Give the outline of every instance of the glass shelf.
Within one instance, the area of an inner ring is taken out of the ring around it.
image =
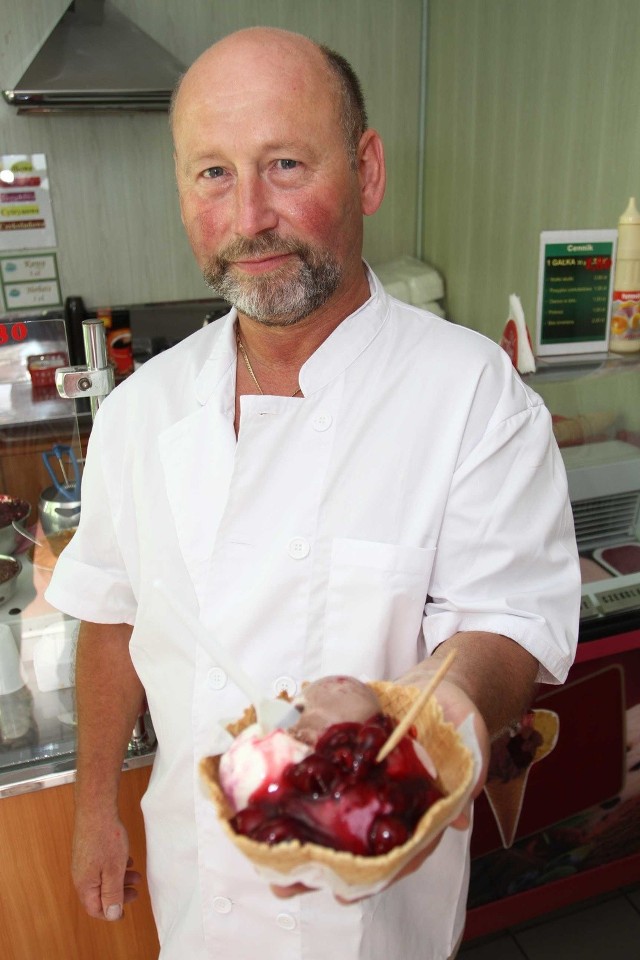
[[[537,372],[524,377],[525,382],[543,398],[553,417],[554,429],[566,466],[582,569],[581,641],[639,628],[640,619],[640,355],[608,355],[539,362]]]
[[[48,318],[0,321],[0,492],[27,502],[30,511],[15,531],[13,525],[0,529],[6,548],[22,567],[11,591],[0,605],[0,797],[73,780],[75,765],[74,658],[78,623],[50,606],[44,596],[60,551],[79,518],[79,485],[91,420],[86,400],[78,403],[58,397],[54,382],[54,367],[69,365],[64,320]],[[152,736],[142,743],[131,743],[126,763],[150,762]],[[61,491],[72,489],[77,482],[76,506]]]

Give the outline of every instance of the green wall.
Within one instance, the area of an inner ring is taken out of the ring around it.
[[[498,339],[506,318],[509,293],[520,295],[532,337],[535,329],[539,236],[541,230],[615,227],[630,195],[640,196],[640,1],[634,0],[429,0],[426,149],[423,257],[443,271],[447,285],[450,318]]]

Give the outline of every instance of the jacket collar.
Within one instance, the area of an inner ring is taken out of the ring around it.
[[[379,333],[389,314],[389,298],[375,275],[365,262],[370,289],[370,298],[353,313],[344,319],[301,368],[299,379],[303,394],[309,397],[324,387],[347,369]],[[221,382],[229,373],[231,367],[235,367],[237,352],[235,337],[236,309],[232,308],[230,312],[213,325],[211,350],[205,363],[196,379],[196,396],[200,404],[206,404]],[[221,402],[221,412],[228,413],[233,410],[235,399],[229,388],[236,380],[228,376]]]

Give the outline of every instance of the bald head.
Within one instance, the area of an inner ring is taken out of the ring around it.
[[[180,79],[173,93],[169,115],[170,123],[175,136],[174,122],[185,98],[206,83],[212,69],[217,65],[223,70],[227,69],[240,75],[239,79],[255,76],[262,63],[266,67],[281,66],[284,75],[287,64],[301,82],[304,76],[319,89],[328,89],[332,95],[337,121],[341,125],[351,164],[355,166],[360,139],[368,124],[365,102],[360,83],[349,62],[337,52],[300,34],[275,28],[253,27],[230,34],[206,50]]]
[[[384,192],[384,159],[381,140],[375,130],[362,130],[363,113],[355,108],[347,137],[346,87],[350,88],[342,60],[301,35],[268,28],[252,28],[230,35],[203,53],[186,73],[175,96],[173,112],[174,155],[181,214],[189,240],[209,286],[234,304],[242,315],[269,326],[286,326],[329,312],[338,304],[347,313],[365,300],[370,291],[362,263],[363,216],[376,212]]]

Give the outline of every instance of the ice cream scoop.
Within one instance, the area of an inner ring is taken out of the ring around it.
[[[268,731],[259,723],[253,724],[238,736],[221,759],[219,772],[221,785],[234,810],[242,810],[256,792],[272,794],[277,791],[285,767],[297,764],[309,754],[322,733],[333,724],[347,722],[364,722],[380,711],[379,700],[371,689],[354,678],[345,676],[329,676],[305,685],[302,694],[294,703],[301,719],[289,728],[288,733],[281,729]]]
[[[314,843],[360,855],[379,855],[408,840],[422,814],[443,794],[435,783],[435,772],[423,747],[411,736],[401,737],[388,757],[379,763],[378,756],[395,728],[394,720],[381,712],[381,704],[373,690],[350,676],[331,676],[306,685],[297,703],[302,718],[288,730],[265,731],[256,723],[241,732],[219,762],[219,782],[236,815],[231,822],[237,833],[271,845],[292,840]]]
[[[298,739],[313,746],[322,732],[333,724],[346,722],[363,723],[380,711],[381,707],[377,696],[371,688],[353,677],[337,675],[322,678],[305,685],[300,696],[294,700],[294,704],[300,712],[300,719],[290,727],[289,732]]]
[[[225,794],[236,811],[247,806],[252,795],[257,791],[271,793],[276,789],[285,768],[291,764],[297,764],[310,753],[310,747],[281,730],[275,730],[265,734],[260,724],[253,724],[241,733],[222,756],[219,769],[220,782]]]

